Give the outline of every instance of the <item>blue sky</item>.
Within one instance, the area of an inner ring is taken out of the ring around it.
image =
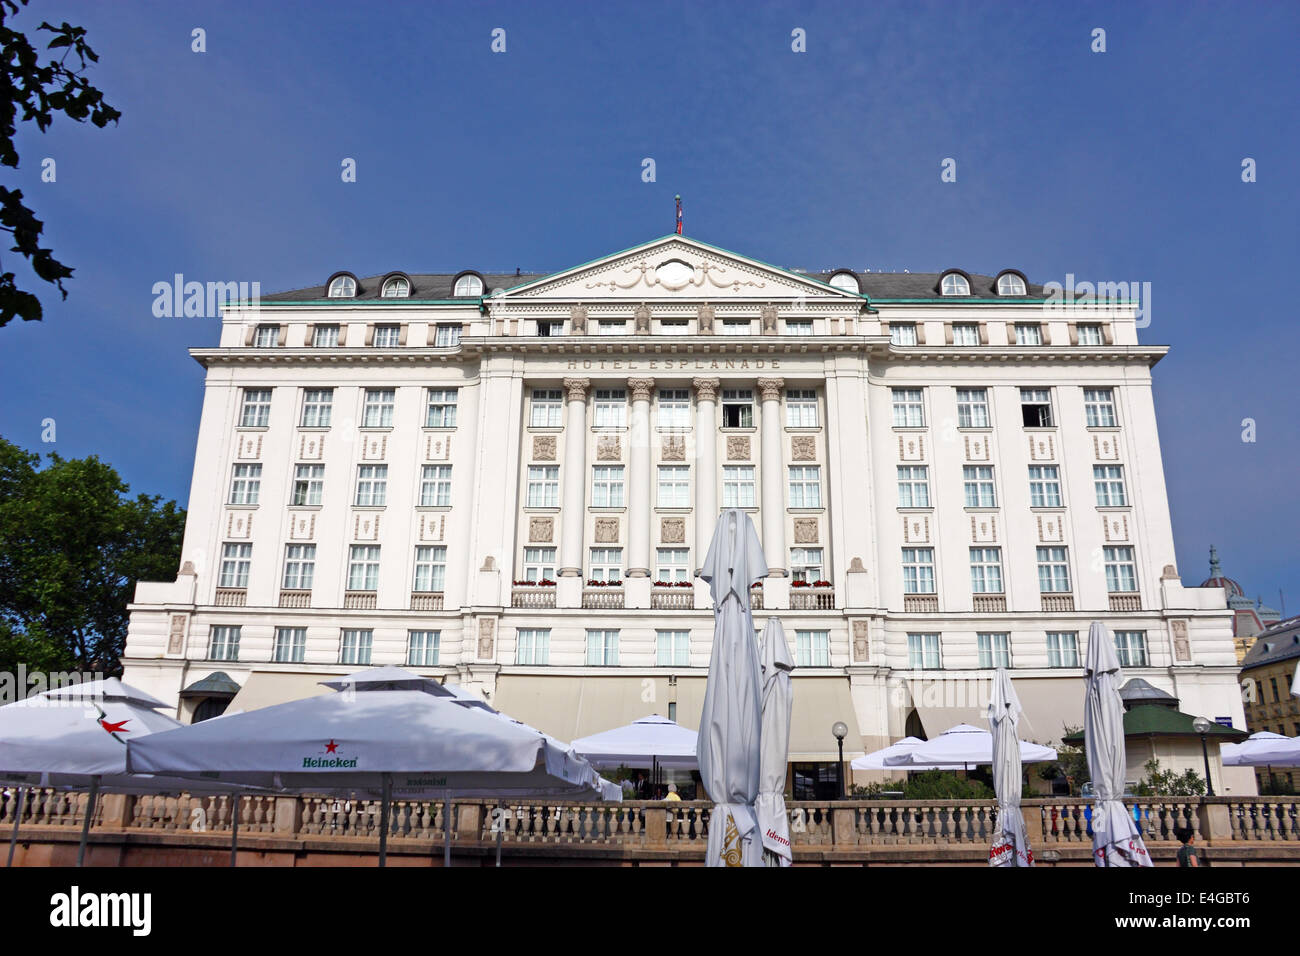
[[[30,198],[57,255],[76,269],[67,302],[41,292],[47,319],[0,328],[0,435],[34,450],[101,455],[138,490],[188,500],[203,374],[184,349],[216,343],[216,320],[153,318],[151,286],[179,272],[198,281],[261,281],[264,292],[317,284],[333,271],[557,270],[671,231],[674,193],[683,194],[689,235],[787,267],[994,271],[1017,266],[1037,282],[1078,278],[1152,283],[1152,321],[1142,340],[1173,346],[1155,371],[1157,408],[1180,570],[1187,584],[1205,577],[1208,545],[1217,544],[1227,572],[1274,607],[1283,588],[1291,614],[1300,610],[1300,508],[1296,507],[1298,325],[1293,292],[1299,216],[1296,40],[1300,4],[952,4],[561,3],[463,4],[36,2],[14,22],[30,31],[43,19],[83,24],[101,58],[91,77],[124,116],[105,132],[60,121],[44,136],[25,126],[19,140],[22,169],[0,175]],[[944,157],[957,159],[957,183],[939,181]],[[56,419],[57,443],[41,445],[42,419]],[[341,182],[342,158],[357,159],[357,183]],[[39,181],[43,157],[57,160],[57,182]],[[1241,182],[1242,158],[1257,160],[1258,182]],[[506,29],[506,53],[491,53],[491,30]],[[655,158],[657,182],[641,182],[642,158]],[[190,51],[193,28],[206,30],[207,53]],[[1089,50],[1095,27],[1106,29],[1106,53]],[[793,29],[806,30],[807,53],[791,52]],[[1258,440],[1242,442],[1242,419],[1255,419]]]

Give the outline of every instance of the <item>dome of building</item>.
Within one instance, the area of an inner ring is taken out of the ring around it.
[[[1217,549],[1212,545],[1210,551],[1210,576],[1198,586],[1204,588],[1219,587],[1225,590],[1229,599],[1236,597],[1244,597],[1244,591],[1239,583],[1223,575],[1217,555]]]

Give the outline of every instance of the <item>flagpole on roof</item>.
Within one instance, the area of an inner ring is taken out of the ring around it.
[[[676,206],[676,234],[680,235],[683,234],[683,227],[682,206],[681,197],[679,194],[675,196]]]

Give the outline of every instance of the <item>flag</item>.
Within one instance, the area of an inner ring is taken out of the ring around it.
[[[676,201],[676,234],[680,235],[683,234],[682,208],[680,194],[675,197]]]

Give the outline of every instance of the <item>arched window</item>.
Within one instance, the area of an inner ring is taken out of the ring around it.
[[[329,284],[328,293],[328,297],[354,297],[356,293],[356,281],[353,277],[346,275],[341,275],[334,278]]]
[[[466,297],[481,296],[483,292],[483,281],[479,276],[472,274],[466,274],[461,276],[456,280],[453,292],[453,297]]]
[[[997,279],[997,291],[999,295],[1014,296],[1021,296],[1026,295],[1026,286],[1022,277],[1014,273],[1004,273]]]
[[[849,272],[838,272],[831,276],[829,283],[832,287],[855,294],[860,294],[859,284],[856,276]]]
[[[383,286],[381,295],[385,298],[401,298],[408,297],[410,293],[410,286],[409,282],[405,277],[395,276],[386,280]]]
[[[970,290],[969,283],[965,276],[955,272],[944,275],[942,279],[941,293],[945,296],[970,295]]]

